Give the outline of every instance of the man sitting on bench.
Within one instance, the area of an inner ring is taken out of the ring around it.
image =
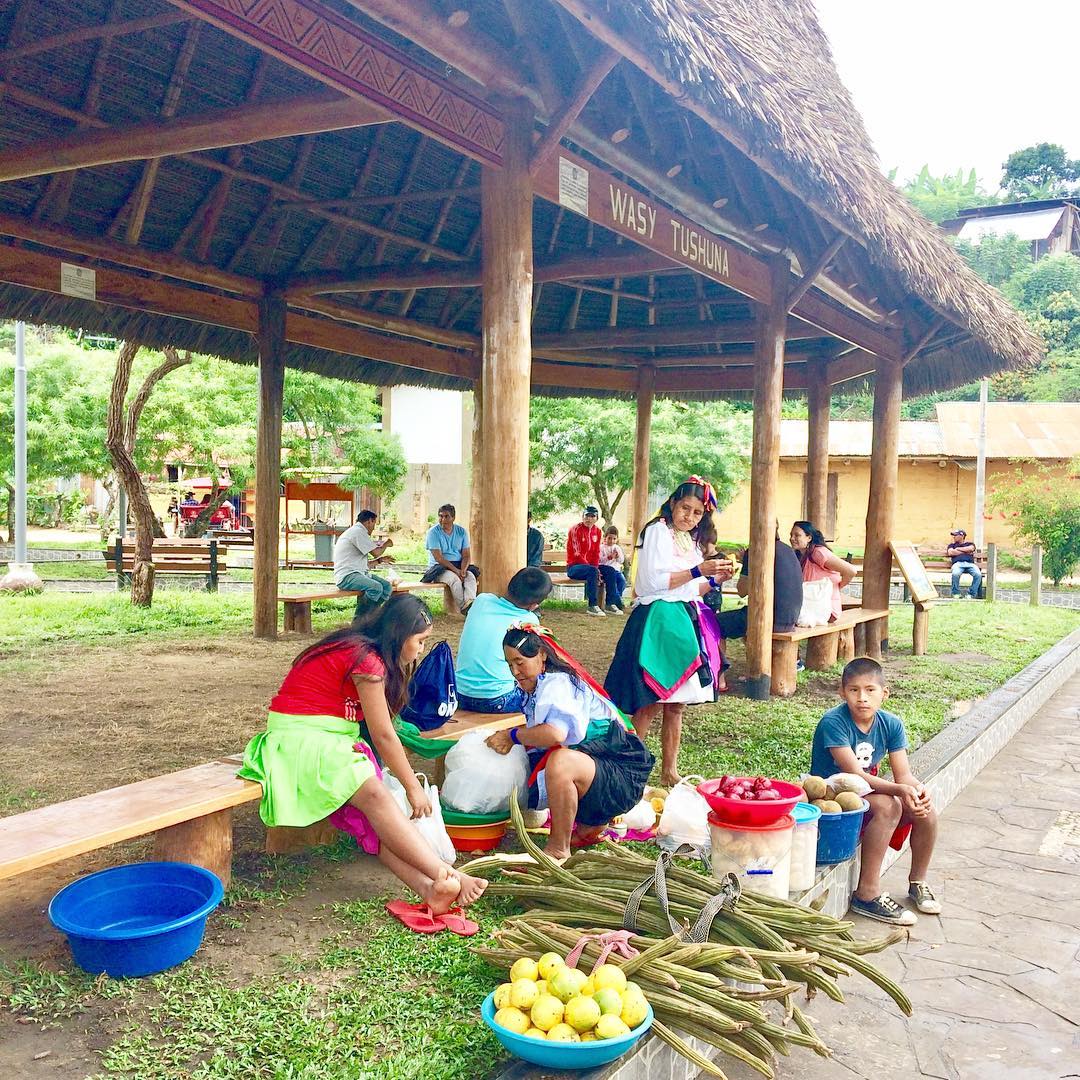
[[[963,528],[951,531],[951,541],[947,548],[947,554],[951,561],[951,599],[978,599],[983,575],[975,563],[976,545],[968,540],[966,532]],[[970,575],[971,581],[968,594],[961,594],[961,576],[966,573]]]
[[[797,622],[802,604],[802,569],[793,549],[781,541],[777,527],[775,545],[773,582],[774,631],[790,630]],[[718,613],[717,618],[724,639],[746,637],[748,608],[744,607]],[[742,552],[742,569],[737,584],[738,595],[745,598],[749,592],[749,550]]]
[[[379,517],[373,510],[365,509],[360,512],[354,525],[340,535],[334,549],[334,577],[337,588],[343,591],[359,591],[354,618],[358,616],[369,607],[387,601],[393,588],[389,581],[369,574],[369,557],[381,558],[388,547],[394,542],[388,538],[376,544],[371,534]]]

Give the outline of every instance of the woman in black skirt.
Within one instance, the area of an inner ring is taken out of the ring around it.
[[[493,734],[486,742],[495,750],[506,754],[515,743],[526,747],[530,759],[529,806],[535,809],[551,808],[551,826],[545,852],[554,859],[568,858],[572,848],[594,842],[609,822],[640,802],[654,762],[653,755],[627,726],[615,706],[558,656],[555,645],[533,627],[509,629],[503,639],[504,653],[515,680],[528,697],[524,706],[526,726]]]
[[[632,612],[620,638],[603,687],[614,703],[632,718],[635,732],[643,740],[658,714],[663,713],[661,740],[662,782],[669,786],[679,782],[678,758],[684,705],[715,700],[717,681],[721,677],[718,644],[707,631],[713,617],[699,600],[707,591],[733,575],[732,561],[704,555],[715,547],[716,531],[712,515],[716,502],[710,484],[695,475],[679,486],[643,529],[638,540]]]

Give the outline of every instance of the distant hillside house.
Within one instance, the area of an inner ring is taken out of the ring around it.
[[[977,244],[986,236],[1004,236],[1010,234],[1030,243],[1032,259],[1036,261],[1046,255],[1066,253],[1080,256],[1080,219],[1078,215],[1079,199],[1052,199],[963,209],[957,218],[941,222],[941,228],[960,239]]]
[[[936,421],[902,421],[900,425],[898,492],[896,523],[897,537],[930,547],[945,547],[953,527],[973,532],[979,404],[952,401],[936,405]],[[1067,473],[1069,462],[1080,453],[1080,403],[990,403],[987,420],[987,488],[989,492],[1024,459]],[[834,421],[830,423],[827,521],[817,523],[839,552],[863,545],[868,494],[872,425],[869,421]],[[808,425],[806,420],[782,420],[780,478],[778,501],[781,536],[785,538],[792,521],[804,517]],[[745,487],[719,517],[717,534],[724,539],[746,538],[749,526],[749,490]],[[1011,521],[1000,512],[987,509],[984,521],[985,541],[1012,547]]]

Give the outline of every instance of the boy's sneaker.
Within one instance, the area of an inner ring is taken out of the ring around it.
[[[905,926],[912,926],[918,921],[914,913],[901,907],[887,894],[882,894],[873,900],[865,901],[853,896],[850,902],[851,910],[868,918],[894,925]]]
[[[909,885],[908,895],[920,913],[934,915],[940,914],[942,908],[941,903],[934,895],[927,883],[922,881],[911,881]]]
[[[606,617],[605,613],[599,606],[594,605],[587,607],[587,613],[594,616]]]
[[[623,609],[616,605],[612,604],[606,607],[606,612],[612,614],[619,615],[623,614]]]

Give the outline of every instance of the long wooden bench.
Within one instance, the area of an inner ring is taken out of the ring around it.
[[[888,617],[888,609],[877,610],[858,608],[847,609],[835,622],[818,626],[806,627],[799,626],[787,631],[773,632],[771,694],[778,696],[791,696],[796,692],[797,677],[798,642],[808,640],[806,666],[809,670],[826,670],[839,660],[848,661],[863,651],[857,639],[861,628],[865,623]]]
[[[157,572],[182,575],[197,575],[206,577],[206,591],[217,591],[219,578],[227,573],[228,544],[215,540],[201,540],[154,539],[151,558]],[[107,569],[117,576],[118,589],[123,590],[130,584],[130,576],[134,569],[136,541],[117,537],[103,552]]]
[[[280,595],[277,601],[283,605],[283,629],[309,635],[313,633],[311,612],[313,602],[318,601],[360,596],[359,590],[341,590],[335,589],[293,596]],[[449,586],[443,583],[401,582],[394,587],[393,593],[417,592],[437,590],[442,592],[445,611],[449,614],[460,614],[460,609]]]
[[[215,872],[227,888],[230,882],[233,845],[232,809],[261,800],[261,784],[236,777],[242,756],[233,755],[192,767],[0,819],[0,881],[99,849],[154,833],[154,858],[195,863]],[[423,735],[424,739],[455,740],[471,730],[496,731],[520,725],[525,718],[520,714],[484,714],[460,711],[446,724]],[[285,853],[332,839],[333,827],[322,821],[306,828],[268,828],[265,849],[271,853]]]

